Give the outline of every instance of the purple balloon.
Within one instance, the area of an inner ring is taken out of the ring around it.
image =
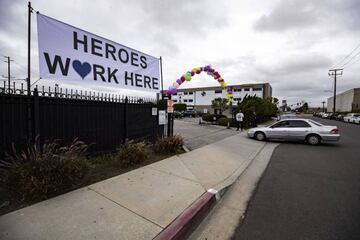
[[[173,88],[169,91],[171,91],[171,94],[176,94],[177,93],[177,89],[175,88]]]
[[[183,82],[179,79],[177,79],[176,81],[180,86],[182,83]]]

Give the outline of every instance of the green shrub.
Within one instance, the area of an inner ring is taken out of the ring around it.
[[[226,116],[225,115],[217,114],[205,114],[202,116],[202,120],[208,122],[217,122],[218,119],[222,118],[226,118]]]
[[[179,151],[182,147],[184,142],[182,137],[178,135],[175,135],[175,136],[159,138],[155,144],[153,146],[154,152],[159,153],[175,153]]]
[[[130,167],[139,164],[147,159],[151,153],[151,151],[149,147],[143,142],[136,142],[130,141],[120,146],[117,153],[114,157],[114,161],[121,167]]]
[[[186,111],[187,109],[187,105],[184,103],[178,103],[174,104],[174,111],[180,111],[180,112],[182,111]]]
[[[22,151],[17,151],[13,144],[13,152],[10,156],[8,153],[5,160],[0,161],[0,165],[1,173],[0,177],[3,184],[16,194],[20,194],[23,200],[45,199],[78,185],[86,175],[90,169],[90,165],[86,160],[85,156],[88,146],[83,142],[76,139],[68,146],[62,146],[56,141],[48,142],[40,146],[39,136],[37,137],[34,144],[28,146]]]
[[[217,124],[223,126],[227,126],[228,124],[229,122],[230,124],[231,119],[230,119],[226,117],[224,118],[220,118],[217,120]]]

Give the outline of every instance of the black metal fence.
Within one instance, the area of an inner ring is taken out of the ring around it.
[[[42,87],[39,92],[36,87],[29,96],[24,88],[16,88],[15,85],[10,88],[0,87],[0,156],[10,149],[12,142],[19,148],[39,134],[41,141],[59,139],[66,143],[71,142],[74,138],[78,138],[88,144],[92,144],[90,150],[94,152],[103,152],[115,150],[124,141],[133,139],[153,141],[164,133],[164,125],[158,125],[158,114],[154,115],[152,113],[153,108],[160,110],[164,110],[166,106],[165,102],[142,98],[121,96],[113,94],[103,94],[86,91],[81,91],[46,88]]]

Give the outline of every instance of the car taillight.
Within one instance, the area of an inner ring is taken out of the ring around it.
[[[333,134],[338,134],[339,133],[339,129],[337,128],[333,129],[329,132]]]

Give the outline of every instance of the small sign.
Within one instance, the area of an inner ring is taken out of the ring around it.
[[[157,116],[157,108],[152,108],[152,116]]]
[[[166,123],[166,112],[163,110],[159,110],[159,125],[165,125]]]
[[[174,109],[173,104],[174,106],[173,100],[167,100],[167,112],[169,113],[173,113],[174,111]]]

